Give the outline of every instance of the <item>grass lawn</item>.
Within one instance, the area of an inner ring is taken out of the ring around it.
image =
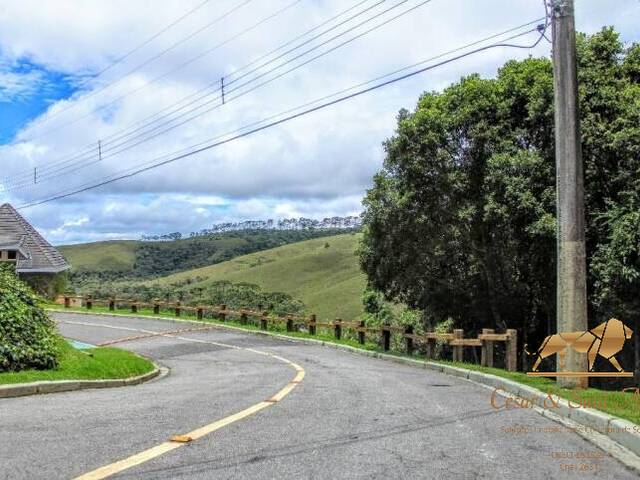
[[[136,376],[150,372],[154,367],[151,362],[133,353],[114,348],[94,348],[82,351],[77,350],[69,345],[66,341],[62,341],[60,345],[61,354],[58,368],[53,370],[25,370],[18,372],[8,372],[0,373],[0,384],[13,384],[40,381],[73,380],[123,379]]]
[[[558,387],[555,381],[540,377],[532,377],[520,372],[512,372],[501,369],[485,367],[475,364],[438,360],[437,363],[483,372],[518,382],[538,389],[546,393],[550,393],[597,409],[640,425],[640,395],[615,391],[606,391],[593,388],[575,391]],[[350,337],[347,333],[341,340],[336,340],[330,330],[318,328],[317,335],[311,335],[305,332],[287,332],[284,323],[275,325],[270,323],[268,330],[295,338],[308,338],[338,344],[347,345],[365,350],[383,352],[376,342],[371,342],[369,338],[365,345],[360,345],[355,338]],[[205,317],[204,322],[237,327],[252,331],[260,330],[259,326],[251,324],[242,325],[234,319],[229,319],[225,322]],[[154,315],[152,310],[140,309],[135,316],[153,316],[176,320],[175,316],[171,313],[162,313],[158,315]],[[92,311],[96,313],[104,313],[131,316],[126,310],[111,312],[105,307],[94,306]],[[58,305],[46,305],[47,309],[61,311],[77,311],[85,313],[92,313],[84,309],[66,309]],[[392,355],[408,358],[406,354],[396,351],[385,352]],[[182,320],[194,320],[194,317],[185,315]],[[411,358],[422,360],[419,356],[415,355]],[[2,378],[0,374],[0,383]]]

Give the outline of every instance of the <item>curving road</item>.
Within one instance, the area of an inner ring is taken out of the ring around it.
[[[631,479],[637,476],[609,456],[596,461],[557,460],[551,456],[559,452],[604,455],[596,446],[569,432],[506,433],[505,427],[555,428],[559,425],[529,410],[495,410],[490,406],[491,391],[475,384],[434,372],[324,348],[220,329],[141,338],[117,345],[152,358],[170,369],[170,375],[136,387],[82,391],[0,400],[0,479],[102,478],[89,472],[114,473],[108,478],[147,479],[271,479],[446,478],[450,479],[513,478],[585,478],[580,468],[598,469],[593,478]],[[64,314],[54,314],[64,335],[84,342],[98,343],[151,332],[173,332],[190,324],[153,319]],[[197,431],[205,425],[214,430],[187,444],[166,444],[172,435]],[[563,465],[575,464],[576,471],[565,471]],[[233,415],[242,411],[247,415],[235,421]],[[272,398],[280,393],[280,401]]]

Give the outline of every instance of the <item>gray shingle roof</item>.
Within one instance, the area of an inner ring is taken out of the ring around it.
[[[23,255],[18,260],[17,271],[24,273],[55,273],[67,270],[70,266],[61,254],[42,237],[10,204],[2,204],[0,208],[0,246],[18,249]]]

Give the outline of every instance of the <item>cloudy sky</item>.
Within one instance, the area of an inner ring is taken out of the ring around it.
[[[301,110],[297,108],[349,88],[544,16],[542,0],[195,0],[0,0],[0,199],[21,206],[84,189],[242,133]],[[507,59],[549,55],[550,46],[545,40],[533,49],[494,48],[330,107],[128,178],[21,211],[55,244],[116,238],[136,238],[143,234],[199,230],[217,222],[306,216],[314,218],[356,214],[361,210],[361,198],[383,161],[381,142],[393,133],[396,111],[413,107],[421,91],[442,89],[463,75],[475,72],[491,77]],[[613,24],[626,42],[639,41],[640,2],[636,0],[576,0],[577,29],[590,33]],[[538,35],[534,32],[512,41],[525,45],[533,43]],[[220,99],[220,77],[225,79],[225,104]],[[534,23],[499,38],[532,29]]]

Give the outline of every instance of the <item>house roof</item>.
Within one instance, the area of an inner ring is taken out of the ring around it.
[[[61,254],[52,246],[9,204],[2,204],[0,208],[0,249],[14,249],[20,252],[21,256],[17,259],[17,272],[22,273],[57,273],[69,269],[69,265]]]

